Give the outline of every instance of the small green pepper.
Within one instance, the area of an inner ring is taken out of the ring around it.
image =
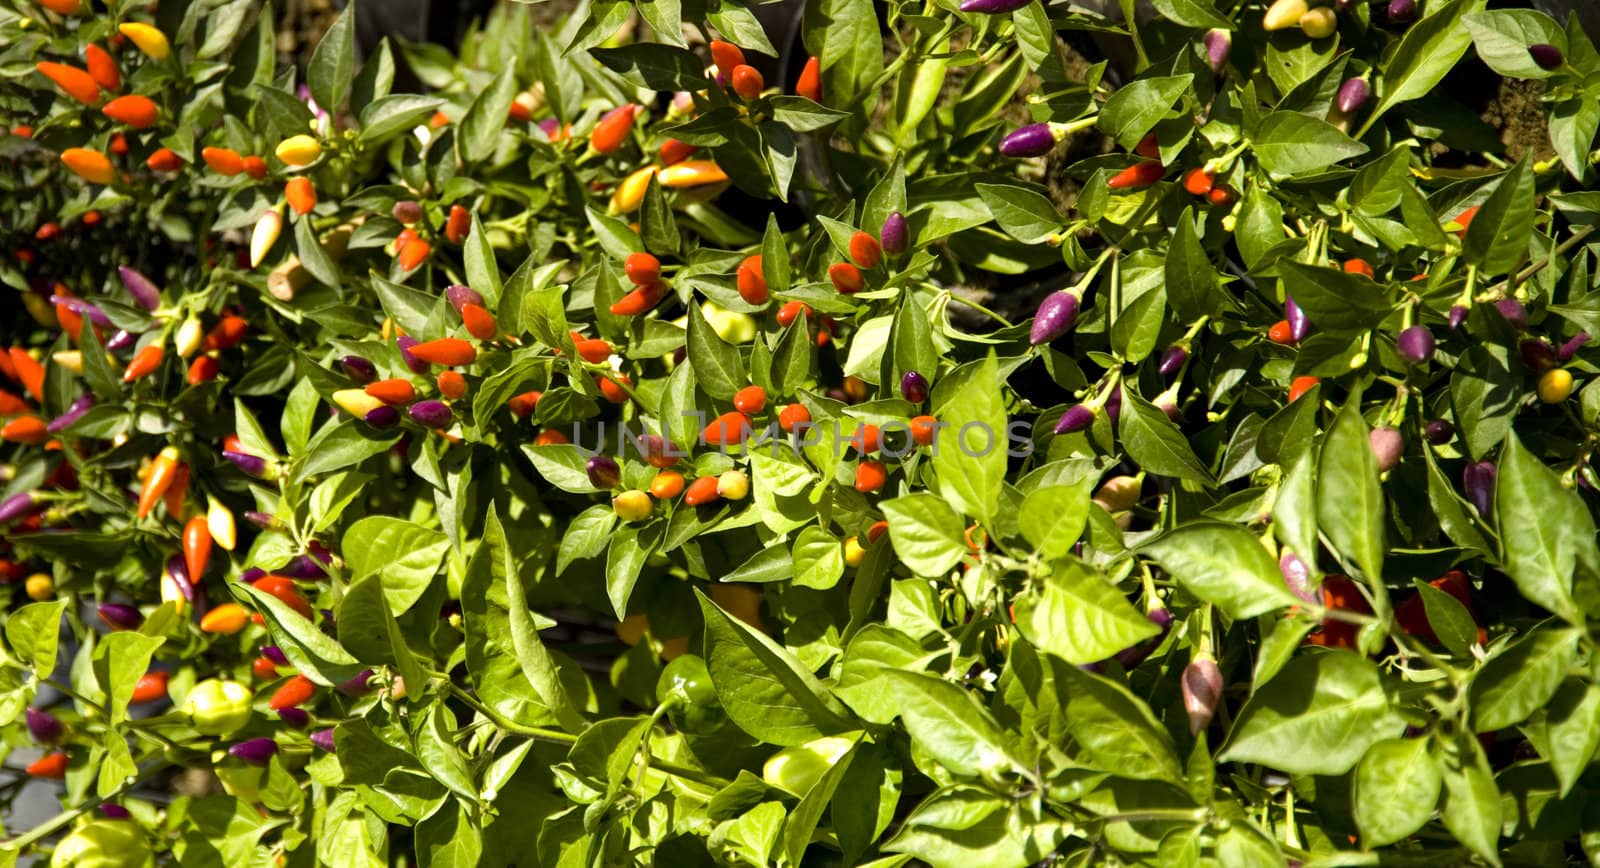
[[[668,714],[674,726],[681,731],[694,734],[707,734],[720,729],[727,720],[703,658],[690,654],[681,654],[667,664],[657,682],[656,694],[660,702],[669,704]]]

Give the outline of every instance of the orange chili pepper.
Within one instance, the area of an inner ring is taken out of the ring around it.
[[[122,379],[124,383],[132,382],[148,375],[159,367],[164,357],[164,350],[162,345],[158,343],[148,345],[140,349],[130,361],[123,374]]]
[[[665,283],[658,282],[637,287],[611,306],[610,313],[619,316],[635,316],[648,312],[658,305],[667,295],[667,287]]]
[[[490,341],[498,334],[498,327],[494,316],[485,308],[478,304],[469,302],[462,306],[460,314],[467,332],[480,341]]]
[[[36,70],[49,79],[75,100],[86,105],[93,105],[100,101],[101,89],[89,72],[64,64],[46,61],[36,63]]]
[[[153,152],[146,160],[147,167],[153,171],[164,172],[174,172],[180,170],[184,165],[183,159],[175,152],[169,148],[163,147]]]
[[[507,404],[514,416],[523,417],[528,416],[536,409],[538,401],[543,396],[541,391],[529,391],[509,398]]]
[[[626,104],[607,112],[596,125],[590,137],[590,146],[599,154],[610,154],[620,148],[632,131],[639,106],[632,104]]]
[[[152,670],[141,676],[137,681],[130,699],[130,703],[137,704],[150,702],[165,698],[168,691],[169,673],[161,670]]]
[[[25,772],[30,776],[36,778],[58,780],[64,778],[69,764],[69,758],[66,752],[57,752],[48,754],[25,767]]]
[[[820,58],[814,56],[807,60],[797,81],[795,90],[796,94],[820,104],[823,98]]]
[[[460,245],[469,234],[472,221],[470,211],[458,204],[452,206],[446,223],[445,232],[446,239],[453,245]]]
[[[175,518],[181,514],[190,478],[190,467],[185,463],[179,463],[176,467],[171,485],[167,489],[163,497],[169,515]]]
[[[60,159],[67,168],[84,179],[92,183],[108,185],[114,181],[116,176],[115,170],[108,157],[96,150],[84,148],[68,148],[60,153]]]
[[[476,358],[477,351],[469,341],[456,338],[444,338],[416,344],[409,349],[412,356],[427,363],[448,366],[458,366],[471,364]]]
[[[243,158],[235,151],[231,149],[218,147],[204,147],[201,152],[202,158],[210,169],[225,176],[236,176],[245,170]]]
[[[113,120],[136,129],[144,129],[152,125],[158,120],[160,112],[155,102],[141,95],[133,94],[115,98],[102,107],[102,113]]]
[[[317,203],[317,195],[315,187],[310,178],[303,176],[299,176],[288,181],[285,187],[285,198],[291,209],[298,215],[304,215],[313,210]]]
[[[97,44],[91,43],[85,47],[85,57],[88,73],[99,87],[109,92],[120,88],[121,82],[120,70],[111,54]]]
[[[138,501],[137,514],[141,519],[147,516],[172,485],[177,473],[179,454],[175,447],[168,446],[162,449],[153,461],[146,475]]]
[[[269,709],[276,710],[299,706],[309,701],[315,696],[317,685],[308,678],[302,675],[295,675],[278,688],[269,699]]]
[[[440,373],[436,379],[436,384],[441,394],[449,400],[458,400],[467,393],[467,384],[463,375],[453,370],[447,370]]]
[[[718,492],[718,478],[714,476],[705,476],[697,479],[688,486],[684,499],[684,503],[690,506],[698,506],[714,502],[720,499]]]
[[[28,415],[15,418],[0,426],[0,440],[21,443],[27,445],[36,445],[45,441],[49,436],[46,424],[40,417]]]
[[[367,385],[364,389],[366,394],[387,404],[396,405],[410,403],[415,397],[415,390],[413,384],[408,380],[400,378],[389,379],[377,381]]]
[[[682,493],[685,487],[685,480],[682,474],[676,471],[668,470],[661,470],[654,478],[649,487],[649,493],[654,497],[661,500],[670,500]]]
[[[278,599],[307,619],[313,618],[313,610],[309,602],[295,587],[293,580],[283,576],[269,575],[253,581],[252,586]]]
[[[1111,178],[1108,183],[1109,189],[1135,189],[1149,186],[1161,180],[1165,173],[1165,169],[1159,162],[1152,160],[1137,163],[1123,170]]]
[[[203,632],[230,635],[240,632],[247,626],[250,620],[248,611],[237,603],[229,602],[214,607],[203,616],[200,623],[200,628]]]
[[[37,401],[43,401],[43,390],[45,374],[44,367],[21,347],[11,347],[8,351],[10,361],[15,371],[15,377]]]
[[[185,562],[192,582],[199,583],[208,565],[213,542],[206,518],[203,514],[190,518],[183,528],[182,543]]]

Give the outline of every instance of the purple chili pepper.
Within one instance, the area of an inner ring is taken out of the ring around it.
[[[154,311],[160,307],[160,289],[147,277],[135,269],[125,266],[118,266],[118,273],[121,281],[129,294],[141,305],[149,311]]]
[[[1181,677],[1181,690],[1184,706],[1189,719],[1191,734],[1197,734],[1208,726],[1213,717],[1224,688],[1222,675],[1214,657],[1207,652],[1193,659],[1185,668]]]
[[[1569,360],[1585,345],[1591,340],[1590,335],[1585,331],[1580,331],[1573,337],[1563,344],[1558,354],[1561,361],[1565,361]]]
[[[439,429],[447,427],[453,419],[453,414],[449,405],[437,400],[430,400],[417,401],[408,408],[408,414],[413,421],[425,427]]]
[[[1090,426],[1093,422],[1095,415],[1094,411],[1081,404],[1072,406],[1064,413],[1054,428],[1054,433],[1058,435],[1080,431]]]
[[[50,712],[29,706],[26,710],[26,727],[30,735],[36,742],[46,745],[52,745],[58,742],[63,736],[65,732],[65,726],[59,718]]]
[[[51,304],[62,306],[73,312],[89,319],[94,325],[104,328],[113,327],[113,323],[109,318],[98,306],[86,301],[74,297],[52,294],[49,298]]]
[[[1231,51],[1232,41],[1230,32],[1222,29],[1211,29],[1205,35],[1203,40],[1209,65],[1214,74],[1219,74],[1227,63]]]
[[[894,211],[886,218],[880,230],[880,245],[884,253],[890,256],[897,256],[905,251],[909,246],[909,227],[905,217],[900,211]]]
[[[1492,504],[1493,491],[1497,471],[1496,464],[1486,460],[1467,465],[1463,470],[1463,487],[1469,499],[1477,509],[1480,515],[1487,518]]]
[[[6,524],[23,516],[33,511],[36,502],[33,494],[25,492],[13,495],[0,503],[0,525]]]
[[[326,573],[320,564],[311,556],[302,554],[295,557],[278,572],[283,575],[297,579],[313,579],[325,577]]]
[[[1424,429],[1424,435],[1429,442],[1435,445],[1442,445],[1449,442],[1453,438],[1454,432],[1454,427],[1448,420],[1436,419],[1427,423]]]
[[[185,558],[180,554],[175,554],[168,559],[166,566],[166,572],[174,587],[182,597],[186,604],[193,604],[195,599],[196,587],[189,572]]]
[[[588,459],[585,468],[588,479],[593,486],[600,489],[609,489],[614,488],[620,483],[620,468],[616,461],[609,456],[597,455]]]
[[[1155,608],[1147,611],[1147,618],[1159,627],[1160,631],[1157,635],[1117,653],[1113,658],[1126,670],[1132,670],[1144,661],[1165,639],[1173,622],[1173,617],[1170,611],[1159,605]]]
[[[1447,319],[1448,327],[1453,331],[1459,329],[1465,322],[1468,316],[1469,310],[1466,306],[1457,304],[1452,306],[1448,314]]]
[[[1556,348],[1543,339],[1525,339],[1519,343],[1518,348],[1520,357],[1526,366],[1535,373],[1541,373],[1557,365],[1558,354]]]
[[[247,511],[242,514],[246,520],[264,529],[270,529],[276,526],[277,520],[273,515],[257,511]]]
[[[265,577],[268,573],[265,569],[258,567],[251,567],[242,571],[239,577],[240,582],[246,584],[250,584],[261,578]]]
[[[232,756],[251,765],[260,766],[266,766],[277,752],[278,746],[275,740],[269,737],[259,737],[234,744],[228,748],[228,753]]]
[[[1387,19],[1390,23],[1401,24],[1407,23],[1413,20],[1416,14],[1416,0],[1390,0],[1386,12]]]
[[[1291,339],[1297,343],[1303,341],[1311,329],[1311,322],[1299,305],[1291,297],[1285,296],[1285,318],[1290,327]]]
[[[1035,345],[1050,343],[1065,334],[1071,329],[1077,315],[1080,302],[1077,296],[1067,291],[1056,291],[1047,296],[1038,307],[1030,332],[1030,344]]]
[[[1052,150],[1059,141],[1050,123],[1035,123],[1018,128],[1001,139],[998,149],[1003,156],[1014,158],[1027,158],[1041,156]]]
[[[346,355],[340,359],[339,363],[341,368],[348,377],[358,384],[365,385],[375,380],[377,376],[377,369],[371,361],[361,355]]]
[[[1113,389],[1106,402],[1105,407],[1108,420],[1114,425],[1118,423],[1123,402],[1123,397],[1121,388]]]
[[[372,427],[380,430],[390,428],[398,424],[401,418],[398,410],[394,406],[385,405],[374,408],[365,415],[362,421]]]
[[[1403,361],[1409,365],[1418,365],[1431,359],[1435,351],[1436,341],[1430,330],[1423,325],[1414,325],[1403,330],[1397,340],[1397,350]]]
[[[1380,473],[1389,471],[1399,463],[1404,451],[1403,438],[1397,429],[1386,427],[1373,428],[1369,433],[1369,444],[1377,460],[1377,466]]]
[[[1511,327],[1518,332],[1525,330],[1527,323],[1527,310],[1517,299],[1507,298],[1495,302],[1496,309]]]
[[[286,656],[278,646],[272,645],[265,645],[260,648],[261,655],[281,666],[288,666],[289,662]]]
[[[318,731],[309,736],[310,742],[320,749],[326,752],[333,752],[335,749],[335,730],[331,728]]]
[[[1175,424],[1181,423],[1182,418],[1182,413],[1178,405],[1174,399],[1164,398],[1159,398],[1157,404],[1158,408]]]
[[[465,285],[455,284],[446,288],[445,293],[446,298],[458,314],[466,304],[471,303],[482,307],[485,303],[483,297],[476,291]]]
[[[543,131],[546,137],[553,140],[558,133],[560,126],[559,118],[551,117],[539,121],[537,125],[541,131]]]
[[[223,450],[222,455],[246,475],[256,478],[263,478],[267,472],[267,462],[263,459],[252,454],[228,450]]]
[[[1189,355],[1185,347],[1176,345],[1169,348],[1163,355],[1158,365],[1158,374],[1169,377],[1181,369],[1188,359]]]
[[[1310,571],[1306,564],[1292,551],[1285,549],[1279,559],[1279,567],[1286,586],[1296,597],[1309,604],[1320,605],[1321,601],[1317,592],[1310,585]]]
[[[1033,0],[964,0],[960,6],[960,11],[984,14],[1001,14],[1011,12],[1029,4]]]
[[[900,390],[903,397],[914,404],[919,404],[927,399],[929,391],[929,384],[927,380],[919,371],[909,370],[903,374],[900,384]]]
[[[136,630],[143,624],[143,617],[137,609],[129,605],[118,603],[102,603],[97,608],[97,614],[102,621],[113,630]]]
[[[105,349],[109,351],[119,351],[135,345],[141,335],[125,330],[118,330],[105,342]]]
[[[1563,52],[1559,47],[1549,44],[1542,43],[1529,46],[1529,54],[1532,60],[1542,69],[1546,71],[1553,71],[1564,65],[1565,61]]]
[[[310,714],[303,709],[295,707],[288,707],[277,710],[280,718],[285,724],[296,730],[303,729],[309,725],[311,720]]]
[[[342,694],[352,697],[359,697],[368,694],[372,689],[368,682],[373,677],[374,673],[372,669],[364,669],[354,677],[336,686],[336,690]]]
[[[1352,114],[1364,106],[1370,98],[1372,91],[1369,83],[1364,78],[1352,78],[1347,80],[1341,85],[1336,98],[1336,106],[1339,112],[1347,115]]]
[[[131,814],[128,809],[120,805],[112,804],[107,803],[100,805],[98,810],[104,818],[114,820],[126,820],[131,819]]]
[[[47,425],[47,430],[51,433],[57,433],[65,429],[83,417],[94,404],[95,400],[93,394],[85,394],[74,401],[62,415],[57,417]]]
[[[429,363],[417,358],[410,352],[410,348],[421,342],[409,335],[401,335],[396,338],[396,343],[404,364],[414,373],[427,373],[429,369]]]

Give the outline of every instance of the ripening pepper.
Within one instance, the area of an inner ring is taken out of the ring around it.
[[[882,260],[883,250],[877,239],[869,233],[858,230],[851,235],[848,245],[849,258],[860,268],[865,269],[875,268]]]
[[[213,543],[206,517],[202,515],[197,515],[187,520],[182,533],[182,545],[185,565],[191,578],[198,579],[203,575],[208,564]]]
[[[639,208],[648,189],[651,180],[658,170],[657,166],[651,165],[637,170],[629,175],[620,182],[610,201],[610,211],[615,214],[629,214]]]
[[[857,466],[854,479],[854,487],[858,492],[871,493],[881,490],[887,482],[888,474],[886,467],[882,462],[874,460],[863,460]]]
[[[597,123],[590,137],[590,146],[599,154],[610,154],[620,148],[632,131],[639,106],[632,104],[627,104],[613,109],[605,114]]]
[[[57,751],[46,755],[25,767],[24,772],[31,777],[49,780],[58,780],[63,779],[70,762],[69,756],[64,752]]]
[[[728,176],[714,160],[687,160],[662,169],[657,174],[658,182],[664,187],[678,189],[721,183],[728,180]]]
[[[422,264],[428,257],[431,252],[431,245],[425,239],[418,238],[407,241],[398,248],[398,261],[402,269],[406,271],[412,271]]]
[[[1337,30],[1337,15],[1333,9],[1328,7],[1317,7],[1308,10],[1302,15],[1298,23],[1303,32],[1312,39],[1322,39],[1332,35]]]
[[[276,207],[263,213],[258,219],[252,232],[250,246],[250,268],[256,268],[260,266],[277,241],[281,233],[283,222],[282,217]]]
[[[448,242],[454,245],[460,245],[469,234],[472,223],[472,215],[465,207],[457,204],[451,206],[445,229],[445,236]]]
[[[669,166],[682,162],[692,156],[698,148],[694,145],[677,139],[669,138],[663,142],[658,151],[658,161],[661,166]],[[650,171],[654,172],[654,167],[647,167]]]
[[[302,706],[313,699],[316,694],[317,684],[303,675],[295,675],[277,688],[269,699],[268,704],[269,708],[273,710]]]
[[[139,677],[130,698],[130,703],[139,704],[160,700],[167,696],[170,677],[168,672],[161,670],[152,670]]]
[[[252,714],[251,703],[255,694],[245,685],[231,680],[207,679],[196,684],[189,690],[181,710],[190,716],[194,728],[202,734],[214,736],[225,736],[244,726]]]
[[[631,380],[626,376],[620,373],[596,378],[596,382],[601,391],[603,396],[609,403],[621,405],[627,403],[630,398]]]
[[[426,363],[447,366],[462,366],[471,364],[476,358],[477,352],[470,342],[457,338],[443,338],[437,340],[416,344],[410,347],[410,353],[419,360]]]
[[[173,484],[177,475],[179,453],[175,447],[168,446],[162,449],[153,461],[144,479],[144,483],[138,501],[137,514],[140,519],[145,518]]]
[[[751,385],[741,389],[734,394],[733,401],[735,408],[742,413],[754,415],[760,413],[766,408],[767,396],[765,389],[758,385]]]
[[[732,70],[746,62],[745,56],[741,48],[734,44],[723,40],[712,40],[708,47],[713,62],[717,67],[719,72],[725,75],[730,74]]]
[[[39,417],[28,415],[15,418],[0,426],[0,440],[28,445],[37,445],[48,439],[47,423]]]
[[[1270,32],[1298,26],[1302,18],[1308,11],[1308,5],[1306,0],[1276,0],[1267,10],[1262,20],[1263,29]]]
[[[732,68],[730,79],[732,89],[740,98],[748,101],[757,99],[765,87],[764,78],[758,70],[746,64],[742,64]]]
[[[1115,175],[1108,182],[1108,188],[1113,189],[1140,189],[1159,182],[1164,176],[1166,168],[1157,160],[1144,160],[1126,168]]]
[[[1548,404],[1556,404],[1564,402],[1572,393],[1574,383],[1572,374],[1564,368],[1552,368],[1540,376],[1537,386],[1537,393],[1542,402]]]
[[[706,444],[714,446],[735,445],[742,443],[751,433],[751,422],[744,413],[735,411],[721,415],[707,426],[702,433],[702,438]]]
[[[653,502],[650,495],[644,491],[630,490],[621,493],[612,500],[613,512],[623,521],[634,522],[645,520],[650,516],[653,510]]]
[[[133,382],[147,376],[159,367],[164,357],[164,348],[160,343],[147,345],[136,352],[123,373],[122,380],[125,383]]]
[[[653,479],[649,487],[649,494],[658,499],[665,500],[671,500],[683,492],[686,483],[682,474],[676,471],[662,469]]]
[[[262,180],[267,176],[269,169],[264,159],[256,155],[248,155],[241,158],[242,171],[254,180]]]
[[[243,630],[250,622],[249,612],[237,603],[230,602],[218,605],[209,610],[201,619],[200,628],[203,632],[227,635],[235,634]]]
[[[150,127],[158,120],[160,111],[155,102],[144,96],[136,94],[131,94],[114,99],[104,105],[101,110],[105,116],[135,129],[144,129]]]
[[[152,60],[161,61],[167,59],[170,53],[170,45],[164,33],[152,25],[135,22],[130,22],[119,25],[118,31]]]
[[[115,168],[107,157],[101,152],[91,149],[74,147],[61,151],[60,160],[70,170],[82,178],[92,183],[108,185],[114,181],[116,176]]]
[[[705,476],[697,479],[690,483],[684,495],[684,503],[689,506],[699,506],[716,502],[721,497],[718,493],[718,477],[712,476]]]
[[[233,513],[220,501],[213,497],[208,496],[208,507],[205,519],[207,531],[212,541],[227,551],[231,551],[235,548],[237,541],[236,528]]]
[[[408,409],[408,416],[416,423],[428,428],[441,429],[448,427],[453,419],[453,412],[448,404],[437,400],[424,400],[412,404]]]
[[[628,280],[637,286],[644,286],[659,282],[661,277],[661,265],[657,257],[647,252],[641,252],[631,253],[624,262],[624,270]]]
[[[145,162],[150,170],[158,172],[176,172],[184,166],[184,160],[175,152],[169,148],[162,147],[151,153]]]
[[[639,286],[609,307],[610,313],[617,316],[635,316],[643,314],[655,308],[668,295],[668,286],[662,282]]]
[[[448,400],[457,400],[465,396],[469,387],[462,374],[453,370],[446,370],[439,373],[435,379],[435,383],[442,397]]]
[[[1215,657],[1209,651],[1201,651],[1185,668],[1181,677],[1181,690],[1183,702],[1189,721],[1191,734],[1197,734],[1208,726],[1214,715],[1223,691],[1223,679]]]
[[[299,176],[289,180],[285,186],[285,199],[291,209],[298,215],[304,215],[312,211],[317,203],[317,195],[315,187],[310,178],[303,176]]]
[[[304,167],[314,162],[320,157],[322,149],[320,144],[314,137],[304,134],[298,134],[283,140],[275,147],[275,154],[279,160],[290,166],[297,167]]]
[[[1072,327],[1077,315],[1080,302],[1078,296],[1069,291],[1063,290],[1052,293],[1038,306],[1030,332],[1030,343],[1034,345],[1047,344],[1066,334]]]
[[[828,277],[837,291],[843,294],[853,294],[861,291],[864,286],[864,278],[857,267],[849,263],[840,262],[832,264],[828,270]]]
[[[211,170],[225,176],[236,176],[244,171],[243,157],[232,149],[220,147],[205,147],[200,151],[203,160]]]
[[[762,258],[759,254],[747,257],[739,265],[736,272],[736,285],[741,298],[747,303],[753,305],[765,304],[769,298],[769,288],[764,276]]]
[[[574,335],[574,347],[579,357],[588,362],[598,364],[607,361],[612,354],[613,349],[609,342],[602,339],[586,339]]]

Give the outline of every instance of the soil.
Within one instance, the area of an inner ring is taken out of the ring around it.
[[[1480,115],[1485,122],[1501,131],[1501,140],[1505,144],[1507,159],[1514,161],[1529,153],[1538,161],[1555,156],[1541,102],[1544,86],[1542,81],[1504,79],[1501,83],[1494,99]]]

